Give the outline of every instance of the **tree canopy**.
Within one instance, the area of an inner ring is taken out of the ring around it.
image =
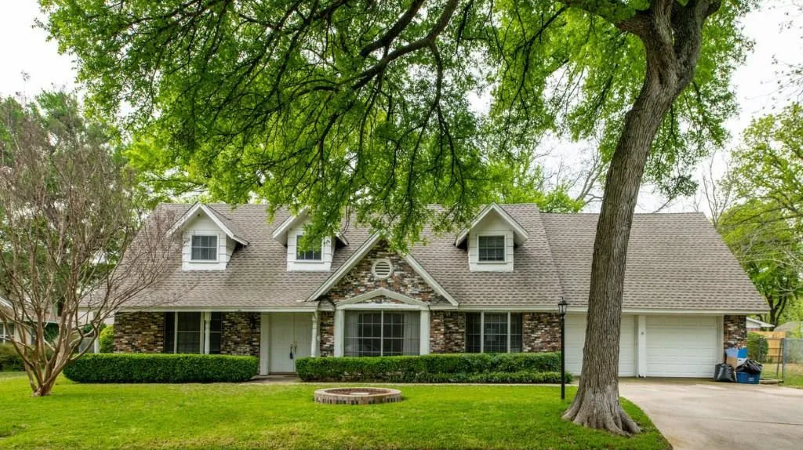
[[[114,2],[42,0],[43,10],[50,15],[45,26],[63,49],[77,56],[80,81],[85,82],[97,111],[116,112],[125,104],[133,107],[128,128],[149,145],[134,146],[128,156],[156,180],[205,186],[214,198],[237,204],[260,197],[272,205],[310,206],[316,229],[324,230],[336,224],[346,205],[377,228],[390,230],[398,243],[415,236],[426,219],[435,219],[444,228],[468,221],[494,183],[486,168],[496,160],[514,156],[547,130],[570,139],[599,138],[604,161],[609,161],[626,112],[640,91],[645,65],[642,42],[628,31],[650,5],[648,1],[518,1],[453,0],[388,2],[331,0],[316,2],[188,0]],[[743,0],[725,3],[707,26],[692,89],[684,91],[661,126],[646,173],[669,194],[692,188],[687,173],[696,161],[727,136],[721,124],[736,106],[729,85],[731,73],[749,47],[736,21],[754,2]],[[446,206],[441,217],[430,217],[432,202]]]

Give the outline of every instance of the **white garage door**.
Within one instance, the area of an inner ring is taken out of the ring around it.
[[[718,317],[658,316],[647,316],[646,330],[647,352],[647,376],[654,377],[711,377],[716,363],[718,363],[722,353],[718,337]]]
[[[566,315],[566,363],[567,371],[576,375],[580,374],[582,366],[583,349],[585,341],[586,319],[585,315]],[[621,324],[620,347],[619,376],[636,376],[636,350],[635,316],[623,316]]]

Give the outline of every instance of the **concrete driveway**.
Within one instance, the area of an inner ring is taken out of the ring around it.
[[[676,380],[633,380],[620,381],[620,394],[640,406],[650,417],[676,450],[706,449],[749,450],[771,449],[775,450],[803,448],[803,390],[765,385],[754,385]]]

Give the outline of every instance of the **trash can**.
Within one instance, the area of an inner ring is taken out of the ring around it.
[[[737,372],[736,374],[737,382],[747,384],[759,384],[760,380],[760,374],[753,374],[746,372]]]
[[[763,369],[762,364],[750,359],[746,359],[737,369],[736,378],[738,383],[753,384],[759,384],[760,380],[760,376]]]

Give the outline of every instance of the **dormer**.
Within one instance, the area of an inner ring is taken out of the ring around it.
[[[310,219],[306,209],[298,214],[285,220],[273,233],[273,238],[284,245],[287,249],[287,271],[323,271],[327,272],[331,270],[332,259],[337,243],[346,244],[345,239],[341,237],[334,238],[328,237],[324,238],[319,242],[310,243],[305,241],[305,228]]]
[[[181,230],[183,239],[182,256],[182,267],[184,271],[202,270],[211,271],[220,271],[225,270],[237,246],[247,246],[249,242],[237,233],[231,220],[218,211],[207,205],[196,203],[181,217],[173,227],[174,232]]]
[[[529,236],[526,230],[499,205],[492,203],[484,208],[477,216],[469,227],[463,230],[457,237],[455,241],[455,246],[467,249],[469,267],[471,272],[512,272],[514,268],[514,248],[526,242]]]

